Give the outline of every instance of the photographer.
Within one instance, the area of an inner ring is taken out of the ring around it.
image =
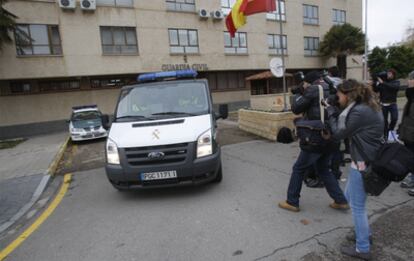
[[[407,87],[406,91],[407,102],[404,108],[402,122],[399,127],[399,138],[404,142],[405,146],[409,149],[414,153],[414,71],[409,74],[408,89]],[[410,173],[412,174],[406,178],[406,180],[401,183],[401,187],[406,188],[411,188],[408,192],[409,196],[414,196],[414,173]]]
[[[337,140],[349,138],[351,142],[350,150],[352,161],[345,192],[346,197],[351,207],[353,219],[355,227],[356,242],[356,246],[344,247],[340,250],[343,254],[366,260],[370,260],[370,231],[366,209],[366,195],[361,172],[366,170],[368,163],[372,161],[381,145],[383,134],[383,127],[384,122],[380,106],[376,101],[370,88],[354,80],[347,80],[338,87],[338,99],[342,112],[338,115],[338,109],[325,102],[323,103],[327,108],[332,137]]]
[[[400,81],[395,80],[396,76],[396,71],[393,69],[389,69],[387,72],[385,77],[378,75],[376,83],[373,90],[380,93],[380,100],[382,107],[383,116],[385,121],[385,125],[384,134],[387,139],[390,131],[394,131],[396,125],[398,120],[397,94],[400,88]],[[389,113],[391,116],[391,120],[392,121],[388,122],[388,117]]]
[[[287,200],[279,203],[279,207],[287,210],[296,212],[300,211],[299,206],[299,201],[302,184],[306,171],[315,165],[318,174],[323,181],[327,192],[334,201],[330,206],[335,209],[348,209],[349,207],[342,191],[337,181],[329,169],[330,151],[321,149],[301,142],[300,145],[301,150],[297,160],[293,167],[293,171],[291,176],[287,194]],[[302,91],[294,96],[292,103],[292,111],[296,114],[303,114],[305,119],[312,120],[321,120],[319,89],[319,85],[323,86],[324,97],[328,97],[329,93],[329,87],[323,81],[319,72],[314,71],[309,73],[304,77],[304,81],[302,85]]]

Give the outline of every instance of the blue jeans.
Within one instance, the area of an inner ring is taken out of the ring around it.
[[[388,106],[382,106],[382,110],[384,118],[385,125],[384,134],[385,132],[385,137],[388,137],[388,131],[393,130],[394,130],[398,120],[398,108],[396,103],[394,103]],[[388,122],[388,117],[389,113],[391,116],[391,120],[392,121]]]
[[[299,207],[299,202],[300,194],[304,177],[307,170],[315,165],[316,171],[323,182],[327,191],[330,196],[336,203],[341,204],[346,204],[347,201],[334,175],[331,173],[329,168],[330,158],[331,157],[329,153],[314,153],[302,150],[301,151],[297,160],[293,167],[293,171],[291,176],[287,194],[287,203],[294,206]]]
[[[355,228],[356,242],[356,248],[361,252],[365,253],[370,251],[370,246],[369,239],[370,231],[366,209],[366,195],[364,187],[362,178],[362,174],[357,170],[351,168],[349,173],[347,185],[345,190],[345,194],[348,201],[350,205],[352,211],[352,215]]]

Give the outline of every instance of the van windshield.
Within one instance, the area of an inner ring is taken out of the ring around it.
[[[121,97],[117,109],[116,119],[126,121],[138,121],[153,120],[163,118],[186,117],[201,115],[209,113],[209,102],[205,84],[201,82],[176,83],[176,84],[170,82],[167,84],[163,83],[152,85],[148,85],[138,86],[134,88],[125,90],[121,93]]]

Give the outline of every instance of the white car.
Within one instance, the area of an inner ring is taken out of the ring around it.
[[[89,105],[85,106],[78,106],[72,108],[72,113],[71,117],[69,121],[69,130],[72,141],[79,141],[103,138],[107,137],[108,133],[103,124],[104,120],[107,116],[102,114],[99,110],[96,105]]]

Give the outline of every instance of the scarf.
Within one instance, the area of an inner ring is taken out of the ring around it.
[[[356,102],[353,102],[347,106],[343,112],[339,115],[338,124],[338,129],[340,130],[344,130],[346,127],[346,122],[348,115],[350,111],[354,106]]]

